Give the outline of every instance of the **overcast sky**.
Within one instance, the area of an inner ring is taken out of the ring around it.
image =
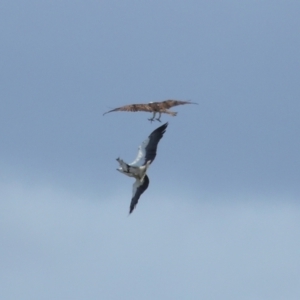
[[[0,297],[7,300],[74,299],[183,299],[300,300],[300,54],[300,1],[166,1],[38,1],[2,0],[0,4],[0,139]],[[162,121],[170,123],[159,145],[157,157],[148,172],[150,184],[132,215],[128,216],[133,180],[117,172],[117,156],[128,162],[134,161],[139,144],[161,123],[147,121],[151,114],[118,112],[101,116],[107,110],[127,104],[160,101],[166,99],[190,100],[199,104],[174,107],[177,116],[162,115]]]

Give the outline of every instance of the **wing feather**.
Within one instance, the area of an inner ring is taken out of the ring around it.
[[[128,165],[133,166],[139,166],[143,164],[146,152],[145,148],[148,143],[150,138],[149,137],[144,141],[143,141],[141,145],[138,148],[138,152],[137,156],[134,161],[130,164]]]
[[[103,115],[104,115],[111,112],[120,111],[135,112],[139,111],[152,112],[153,110],[150,105],[146,104],[130,104],[132,105],[127,105],[113,109],[109,111],[104,113]]]
[[[161,126],[154,130],[144,142],[140,145],[138,149],[138,153],[136,159],[130,164],[128,165],[133,166],[137,166],[144,165],[149,161],[153,162],[156,156],[157,146],[160,140],[165,132],[168,125],[168,123],[165,123],[165,124]]]
[[[150,182],[148,177],[149,176],[145,175],[143,182],[142,182],[137,179],[133,186],[133,193],[130,205],[130,207],[129,213],[130,215],[136,206],[140,197],[145,191],[148,187]]]
[[[195,103],[190,101],[172,100],[164,100],[166,101],[158,102],[156,103],[161,106],[162,109],[168,109],[174,106],[189,104],[197,104],[199,103]]]

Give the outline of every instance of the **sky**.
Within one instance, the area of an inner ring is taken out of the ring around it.
[[[4,1],[0,2],[0,97],[1,101],[0,118],[0,291],[1,299],[184,299],[295,300],[300,298],[300,140],[300,84],[299,1],[191,1],[65,1]],[[117,172],[117,156],[128,162],[134,161],[138,147],[160,123],[147,121],[151,114],[119,112],[103,115],[109,109],[132,103],[145,103],[167,99],[190,100],[199,104],[173,107],[178,116],[162,115],[162,122],[170,122],[166,132],[159,144],[156,158],[148,171],[150,184],[133,213],[128,216],[133,180]]]

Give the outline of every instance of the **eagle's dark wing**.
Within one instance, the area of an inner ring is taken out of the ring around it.
[[[152,163],[156,156],[157,145],[165,132],[168,125],[168,123],[165,123],[165,124],[161,126],[154,130],[144,142],[139,146],[138,150],[138,154],[135,160],[130,164],[128,165],[132,166],[136,166],[145,165],[149,160]]]
[[[153,110],[150,105],[146,104],[130,104],[132,105],[127,105],[120,107],[114,109],[104,113],[103,115],[104,115],[111,112],[120,111],[134,112],[141,111],[152,112]]]
[[[163,109],[168,109],[174,106],[182,105],[187,104],[197,104],[199,103],[195,103],[190,101],[172,100],[164,100],[166,101],[158,102],[156,103]]]
[[[129,215],[132,212],[136,206],[140,197],[145,191],[148,188],[149,184],[149,179],[147,175],[146,174],[142,182],[137,179],[133,186],[133,193],[130,205]]]

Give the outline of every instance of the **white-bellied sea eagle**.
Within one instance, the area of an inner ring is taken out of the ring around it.
[[[161,126],[154,130],[144,142],[140,145],[138,149],[138,153],[136,159],[130,164],[125,163],[122,159],[118,158],[116,159],[119,163],[120,167],[116,170],[130,177],[134,177],[136,180],[133,186],[132,198],[131,200],[129,214],[133,211],[138,202],[139,199],[142,194],[148,187],[149,183],[149,179],[146,173],[149,166],[155,159],[156,155],[157,146],[160,140],[163,136],[168,125],[168,122]]]

